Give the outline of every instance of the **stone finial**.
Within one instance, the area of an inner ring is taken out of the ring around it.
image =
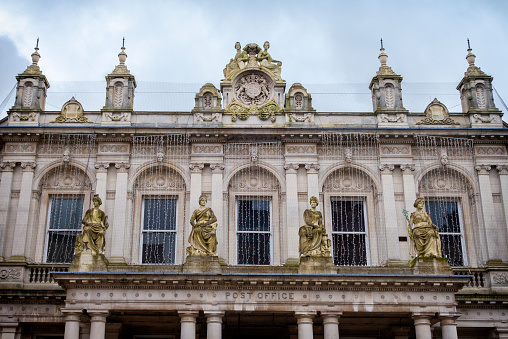
[[[386,66],[387,61],[388,57],[388,56],[384,51],[386,50],[383,48],[380,49],[381,52],[378,57],[379,61],[380,59],[381,66]]]
[[[34,48],[35,51],[31,54],[32,62],[33,65],[36,66],[38,65],[38,62],[41,56],[40,55],[38,52],[39,48],[37,47]]]
[[[118,54],[119,60],[120,65],[125,65],[126,57],[127,59],[127,54],[125,52],[125,47],[122,46],[121,48],[121,52]]]
[[[472,49],[470,48],[466,51],[468,51],[468,53],[466,57],[467,62],[469,63],[469,67],[475,66],[475,58],[476,58],[475,54],[472,53]]]

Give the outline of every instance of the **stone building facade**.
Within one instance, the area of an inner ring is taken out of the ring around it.
[[[402,78],[388,66],[384,48],[379,56],[381,65],[371,82],[372,112],[321,112],[313,108],[312,96],[301,83],[288,87],[281,76],[282,63],[271,58],[266,42],[263,49],[256,44],[237,46],[237,55],[227,64],[219,89],[207,82],[196,95],[194,110],[183,112],[135,111],[136,80],[125,64],[127,55],[122,47],[118,64],[106,78],[106,101],[101,111],[87,111],[73,96],[57,111],[46,110],[45,104],[50,84],[38,66],[38,49],[32,55],[33,64],[17,77],[16,101],[0,124],[0,317],[1,339],[72,338],[314,338],[508,338],[508,130],[493,99],[492,78],[478,68],[471,50],[467,56],[469,66],[457,88],[463,111],[453,114],[436,98],[421,112],[408,111],[403,105]],[[99,272],[68,272],[84,211],[90,207],[93,194],[99,194],[109,222],[106,237],[107,270]],[[203,194],[217,217],[218,258],[207,266],[190,262],[186,254],[191,227],[189,221]],[[299,253],[299,230],[311,196],[317,197],[330,243],[333,265],[307,265]],[[425,197],[426,208],[439,228],[446,265],[416,259],[406,217],[414,210],[413,203],[418,196]]]

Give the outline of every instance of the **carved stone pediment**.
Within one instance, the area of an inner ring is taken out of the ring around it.
[[[454,120],[450,118],[448,110],[446,106],[440,102],[435,98],[427,107],[425,110],[426,117],[424,120],[417,122],[417,125],[430,125],[434,124],[443,125],[459,125],[459,123]]]
[[[60,116],[55,119],[50,123],[93,123],[89,120],[84,116],[84,111],[82,105],[73,97],[63,105]]]

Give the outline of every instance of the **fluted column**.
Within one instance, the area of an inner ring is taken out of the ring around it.
[[[15,339],[16,335],[16,332],[18,324],[17,322],[15,323],[0,323],[1,331],[1,339]]]
[[[92,310],[94,311],[89,310],[88,313],[90,316],[91,327],[90,330],[90,339],[105,339],[106,319],[109,313],[107,310]]]
[[[111,251],[109,261],[110,264],[124,264],[126,263],[124,255],[124,234],[126,226],[128,212],[127,209],[127,196],[128,172],[131,164],[125,163],[116,163],[115,166],[117,172],[115,194],[114,211],[114,215],[112,231]],[[106,200],[105,196],[100,199]]]
[[[297,318],[298,330],[298,339],[313,339],[313,317],[315,316],[315,312],[295,312],[295,317]]]
[[[101,199],[103,203],[103,204],[101,208],[102,210],[106,211],[106,196],[107,180],[107,176],[109,165],[109,163],[105,162],[100,162],[102,163],[97,163],[95,164],[96,172],[96,180],[97,178],[95,194],[98,194]]]
[[[198,311],[180,311],[178,313],[180,317],[181,327],[181,331],[180,338],[183,339],[195,339],[196,337],[196,319],[199,313]]]
[[[324,313],[322,311],[321,316],[323,320],[324,332],[324,339],[339,339],[339,318],[342,314],[342,312]]]
[[[221,163],[214,163],[209,165],[212,171],[212,198],[211,207],[214,213],[217,218],[217,223],[220,230],[217,234],[218,248],[218,255],[221,257],[227,257],[227,253],[225,251],[225,240],[227,236],[226,232],[226,228],[224,224],[223,213],[224,206],[223,191],[223,173],[225,166]]]
[[[3,162],[0,164],[0,168],[2,172],[0,184],[0,261],[4,261],[4,255],[8,255],[4,253],[4,246],[7,223],[8,209],[10,201],[11,191],[12,187],[13,171],[15,167],[15,162]]]
[[[65,322],[65,326],[64,339],[80,339],[79,335],[80,333],[80,319],[82,314],[82,310],[69,310],[63,309],[60,311],[64,314]]]
[[[190,214],[199,207],[199,197],[202,191],[202,171],[204,167],[204,163],[190,163],[189,167],[191,171],[190,196]]]
[[[389,165],[385,164],[380,166],[383,191],[384,219],[386,232],[387,250],[388,261],[401,261],[398,236],[399,237],[397,221],[397,216],[395,202],[395,198],[392,173],[394,169],[394,165]]]
[[[480,198],[483,214],[487,245],[488,261],[497,260],[501,260],[500,253],[502,253],[500,245],[501,236],[499,227],[496,222],[493,198],[492,197],[492,192],[490,178],[489,174],[492,166],[485,165],[476,166],[478,176],[480,191]]]
[[[501,166],[497,166],[498,173],[499,173],[502,201],[504,212],[504,218],[505,224],[506,234],[508,234],[508,165],[499,165]],[[505,240],[508,242],[508,239]]]
[[[18,203],[13,243],[17,245],[13,247],[10,261],[26,261],[26,243],[28,224],[32,193],[32,186],[34,174],[36,166],[36,162],[25,162],[20,164],[23,170],[21,186]]]
[[[213,311],[209,312],[205,311],[205,315],[207,320],[207,339],[221,339],[222,337],[222,317],[224,316],[224,312],[217,311]]]
[[[286,218],[287,240],[287,258],[299,258],[298,245],[299,242],[298,237],[299,221],[298,198],[297,177],[297,173],[299,166],[298,164],[291,163],[284,166],[286,173]]]
[[[414,313],[412,316],[414,320],[416,336],[416,339],[432,339],[430,323],[430,320],[432,316],[431,314],[424,314]]]
[[[319,200],[319,195],[320,191],[319,186],[319,179],[318,174],[320,166],[317,164],[311,163],[313,164],[307,164],[306,163],[305,168],[307,171],[308,194],[309,199],[313,196],[317,197]],[[322,204],[321,204],[317,206],[317,209],[321,211],[322,210],[321,208]]]
[[[442,339],[458,339],[457,330],[457,325],[456,321],[457,317],[456,315],[440,315],[439,320],[440,318],[440,322],[442,333]]]

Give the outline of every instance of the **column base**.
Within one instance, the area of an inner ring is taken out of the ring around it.
[[[12,255],[8,260],[8,262],[19,263],[23,263],[23,264],[27,263],[27,260],[25,256],[21,255]]]
[[[108,261],[103,254],[94,255],[90,252],[82,252],[82,253],[74,255],[72,262],[69,268],[69,272],[108,272]]]
[[[448,274],[446,275],[453,274],[449,264],[447,258],[438,258],[432,257],[430,258],[426,257],[420,258],[422,257],[417,257],[410,262],[410,267],[414,269],[414,274],[426,275],[431,274]]]
[[[298,272],[302,274],[337,274],[337,269],[333,263],[332,257],[301,257],[299,267]]]
[[[221,273],[222,271],[218,256],[187,256],[186,261],[183,265],[183,273]]]

